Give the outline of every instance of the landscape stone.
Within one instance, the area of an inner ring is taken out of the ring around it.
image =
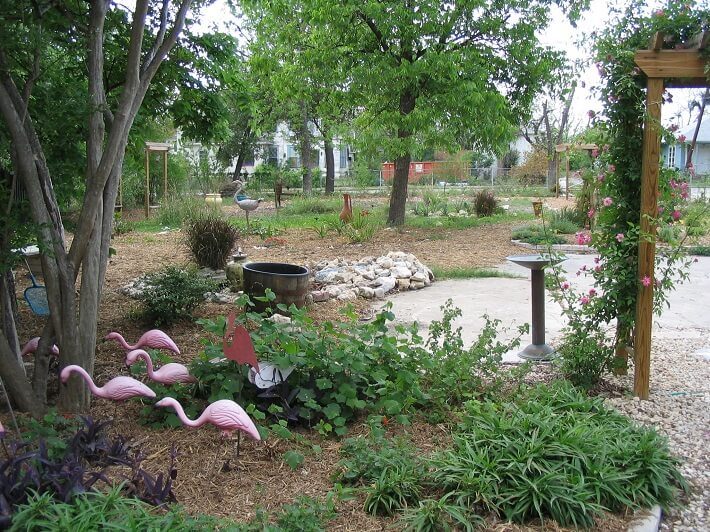
[[[359,286],[358,291],[359,295],[367,299],[371,299],[374,297],[375,293],[374,294],[374,289],[366,286]]]
[[[403,266],[395,266],[390,270],[391,276],[392,276],[398,279],[407,278],[411,277],[411,271],[406,266],[402,265]]]
[[[399,278],[401,279],[397,279],[396,285],[398,289],[404,291],[409,290],[410,286],[410,280],[405,278]]]
[[[312,297],[314,302],[324,302],[329,300],[331,296],[330,295],[327,291],[323,290],[318,290],[310,292]]]

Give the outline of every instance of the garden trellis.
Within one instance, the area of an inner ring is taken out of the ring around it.
[[[636,51],[634,61],[647,77],[646,113],[643,136],[640,224],[641,235],[655,235],[657,210],[661,130],[661,112],[663,100],[663,93],[666,88],[701,88],[709,86],[706,71],[707,61],[702,52],[707,46],[709,32],[705,31],[675,49],[663,49],[663,35],[657,32],[651,40],[649,49]],[[634,346],[635,359],[634,394],[643,400],[649,397],[650,358],[654,284],[650,282],[648,286],[640,285],[638,290]],[[655,236],[641,238],[639,244],[638,277],[654,279]]]
[[[163,201],[167,197],[168,185],[168,153],[170,149],[170,143],[149,142],[145,142],[145,151],[146,157],[145,161],[146,173],[145,198],[145,214],[146,218],[150,217],[151,204],[150,203],[150,155],[152,152],[163,153]]]

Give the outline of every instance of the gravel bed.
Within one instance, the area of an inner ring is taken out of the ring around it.
[[[661,433],[667,436],[673,453],[682,460],[681,470],[692,489],[683,506],[672,509],[662,517],[661,530],[686,531],[710,531],[710,457],[707,452],[710,439],[710,363],[696,352],[710,345],[706,332],[699,338],[654,338],[651,363],[651,395],[649,401],[640,401],[636,398],[624,397],[608,397],[606,402],[640,423],[653,426]],[[633,390],[633,369],[628,376],[613,378],[613,382],[629,390]]]

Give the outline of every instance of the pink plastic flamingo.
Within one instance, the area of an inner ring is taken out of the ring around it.
[[[198,381],[194,376],[190,375],[188,369],[184,365],[177,363],[169,363],[164,365],[155,372],[150,355],[144,350],[138,349],[127,352],[125,361],[127,366],[134,364],[140,357],[146,364],[147,375],[154,381],[164,384],[185,383],[190,383]]]
[[[153,329],[144,333],[134,345],[129,345],[120,333],[116,332],[111,332],[104,338],[107,340],[116,340],[124,350],[128,351],[145,348],[156,349],[166,349],[180,355],[180,351],[175,343],[167,334],[162,331],[157,329]]]
[[[90,375],[81,367],[77,365],[68,365],[60,373],[61,382],[66,383],[72,372],[78,373],[86,382],[93,395],[102,398],[108,399],[119,402],[138,396],[143,396],[155,399],[156,395],[149,387],[137,380],[126,376],[119,376],[114,378],[109,381],[102,387],[97,387],[94,383]]]
[[[32,354],[36,352],[41,337],[34,337],[27,342],[22,349],[20,355],[23,357],[29,354]],[[59,349],[56,345],[52,345],[50,350],[50,354],[54,356],[59,356]]]
[[[242,431],[258,442],[261,438],[255,425],[243,408],[233,401],[224,399],[216,401],[207,406],[198,419],[192,420],[187,417],[180,403],[173,398],[167,397],[155,403],[155,406],[164,407],[172,406],[182,423],[189,427],[196,428],[209,423],[220,429],[222,437],[229,438],[235,430],[239,437]],[[237,447],[237,457],[239,454],[239,446],[240,438],[238,438]]]

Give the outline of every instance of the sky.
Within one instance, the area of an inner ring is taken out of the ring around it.
[[[543,44],[564,51],[573,60],[590,60],[591,48],[584,36],[600,30],[610,23],[609,9],[610,5],[625,5],[624,0],[591,0],[589,10],[585,12],[575,28],[571,26],[564,14],[556,6],[552,6],[553,22],[547,30],[540,33],[539,38]],[[585,87],[578,84],[571,111],[573,125],[583,129],[588,123],[587,112],[592,110],[598,113],[602,110],[602,104],[592,92],[592,88],[598,85],[601,80],[592,62],[589,61],[589,66],[580,74]],[[664,124],[678,123],[680,127],[686,126],[692,118],[687,109],[687,102],[702,93],[696,89],[672,89],[673,101],[664,105],[662,115]],[[204,16],[200,25],[206,30],[216,24],[219,30],[226,31],[226,21],[232,18],[225,0],[218,0],[203,10]],[[661,8],[670,0],[648,0],[646,8],[649,13]],[[581,46],[577,45],[578,40],[585,43]],[[694,113],[692,116],[694,120],[698,113]],[[702,2],[708,0],[695,0]]]

